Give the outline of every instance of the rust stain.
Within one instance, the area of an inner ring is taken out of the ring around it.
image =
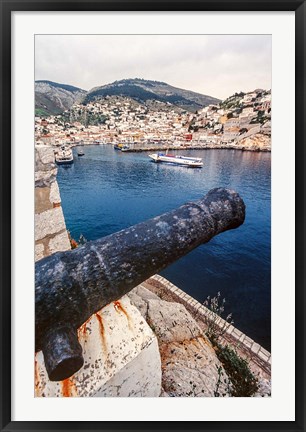
[[[119,310],[125,314],[128,319],[128,315],[127,313],[119,301],[115,301],[114,303],[114,307],[116,311],[120,311]]]
[[[128,321],[129,328],[132,329],[131,320],[131,319],[126,311],[120,302],[121,301],[115,301],[114,303],[114,307],[117,312],[120,311],[125,315]]]
[[[90,318],[92,317],[88,318],[88,320],[83,323],[78,329],[78,337],[80,338],[81,336],[86,337],[87,335],[87,326],[88,322],[92,319]]]
[[[107,349],[106,345],[105,334],[105,330],[102,319],[101,315],[99,313],[95,313],[95,315],[98,321],[100,329],[100,332],[102,344],[105,351],[105,353]]]
[[[62,381],[61,382],[62,392],[62,396],[65,397],[69,397],[73,396],[78,393],[77,392],[75,384],[72,379],[73,378],[68,378]]]
[[[40,379],[38,363],[36,357],[36,353],[35,356],[35,394],[36,396],[40,396],[40,388],[39,390],[40,384]]]

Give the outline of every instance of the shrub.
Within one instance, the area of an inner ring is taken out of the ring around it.
[[[248,397],[253,395],[258,389],[258,380],[253,374],[250,369],[247,361],[238,355],[236,351],[227,345],[223,347],[223,346],[218,345],[218,348],[216,352],[218,357],[231,381],[232,385],[232,396],[237,397]]]
[[[227,387],[233,397],[248,397],[253,395],[258,389],[258,381],[251,371],[247,360],[239,356],[236,350],[228,346],[229,345],[224,346],[220,344],[220,339],[227,329],[235,321],[231,320],[232,314],[228,314],[225,320],[220,323],[220,318],[224,312],[225,306],[225,299],[221,299],[221,295],[218,291],[217,296],[210,298],[209,295],[202,305],[206,306],[209,311],[206,323],[207,325],[206,335],[215,347],[216,354],[230,380],[232,385]],[[215,392],[216,397],[220,396],[219,391],[219,387],[221,383],[222,369],[218,367],[218,380]]]

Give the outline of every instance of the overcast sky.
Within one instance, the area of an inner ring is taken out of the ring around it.
[[[35,80],[48,80],[76,86],[86,90],[125,78],[141,78],[162,81],[177,87],[186,89],[223,99],[239,91],[247,92],[258,88],[271,89],[271,51],[272,41],[271,36],[266,35],[142,35],[36,35],[35,40]]]

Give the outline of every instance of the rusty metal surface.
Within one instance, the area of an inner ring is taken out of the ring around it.
[[[42,348],[48,369],[49,378],[55,380],[66,378],[72,375],[77,367],[81,367],[82,360],[77,343],[77,329],[93,314],[109,303],[118,299],[142,282],[163,269],[201,244],[205,243],[221,232],[238,227],[245,221],[245,205],[240,196],[232,190],[218,188],[212,190],[201,200],[188,203],[172,211],[95,241],[86,244],[72,251],[60,252],[38,261],[35,266],[36,299],[35,310],[35,334],[36,352]],[[65,342],[63,351],[58,343],[57,349],[49,348],[56,343],[56,329],[61,329],[61,337]],[[51,342],[46,343],[45,339],[49,339],[52,333]]]

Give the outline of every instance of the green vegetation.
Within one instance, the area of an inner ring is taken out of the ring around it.
[[[232,383],[231,395],[235,397],[248,397],[253,395],[258,389],[258,381],[251,371],[249,367],[248,362],[237,354],[236,350],[232,349],[228,345],[224,346],[218,345],[216,353],[226,372]]]
[[[270,118],[265,115],[265,111],[258,111],[257,113],[257,117],[253,118],[250,123],[252,124],[256,123],[260,123],[262,124],[266,122],[266,121],[270,119]]]
[[[137,100],[141,101],[145,101],[149,99],[154,99],[163,101],[165,99],[154,93],[148,91],[139,86],[127,83],[126,84],[114,85],[110,88],[100,88],[87,94],[84,101],[85,104],[95,99],[95,98],[99,98],[107,96],[114,96],[112,95],[119,96],[130,97]]]
[[[236,93],[228,98],[221,102],[220,103],[220,108],[226,109],[235,108],[239,108],[241,105],[241,101],[242,99],[245,95],[245,93],[241,92],[240,93]]]
[[[231,320],[232,314],[228,314],[222,325],[217,321],[221,318],[225,308],[225,299],[221,300],[221,295],[219,291],[216,297],[207,297],[203,304],[211,312],[209,312],[206,324],[207,324],[206,335],[214,346],[216,354],[231,382],[231,386],[224,380],[230,394],[235,397],[248,397],[253,395],[258,389],[258,381],[251,371],[247,360],[239,356],[236,350],[227,345],[221,345],[221,338],[226,331],[229,325],[233,324],[233,320]],[[215,396],[220,397],[219,388],[222,381],[223,372],[219,366],[218,371],[218,380],[215,391]]]
[[[40,117],[46,117],[50,116],[50,113],[42,108],[35,108],[35,116]]]
[[[219,340],[223,335],[229,326],[235,322],[231,319],[233,314],[228,314],[224,321],[222,325],[219,324],[219,318],[222,317],[225,308],[225,304],[226,300],[224,299],[221,300],[221,293],[218,291],[217,296],[213,297],[208,296],[206,300],[202,303],[207,308],[209,312],[206,323],[207,327],[206,334],[213,344],[213,345],[217,345]]]
[[[61,115],[60,120],[61,122],[66,123],[70,123],[79,122],[85,126],[90,126],[88,125],[95,126],[103,124],[104,124],[108,117],[99,113],[94,112],[85,109],[84,111],[80,110],[70,110],[69,112],[65,112]]]

